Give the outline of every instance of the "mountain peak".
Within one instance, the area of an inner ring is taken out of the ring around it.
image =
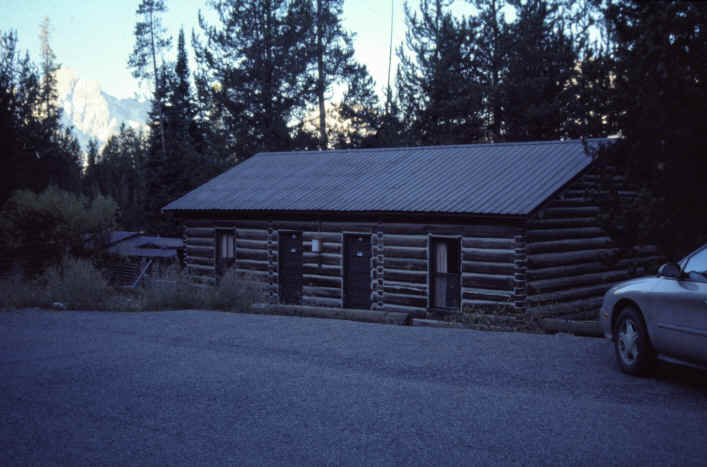
[[[98,81],[83,79],[77,76],[71,68],[61,67],[56,71],[58,101],[63,110],[64,124],[70,126],[84,149],[92,137],[99,141],[99,146],[103,146],[107,141],[109,137],[119,132],[120,127],[123,123],[135,129],[147,129],[146,122],[149,109],[149,103],[139,101],[135,99],[121,99],[110,95],[103,91]]]

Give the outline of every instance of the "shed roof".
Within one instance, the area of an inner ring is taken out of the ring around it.
[[[529,213],[590,164],[592,160],[581,140],[420,147],[259,153],[164,207],[167,211],[205,210],[250,211],[399,212],[521,215]],[[609,139],[586,139],[589,147],[610,143]]]

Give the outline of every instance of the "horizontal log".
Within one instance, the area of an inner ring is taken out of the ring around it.
[[[530,281],[547,279],[599,272],[607,269],[607,266],[600,262],[597,261],[591,262],[577,264],[543,268],[539,269],[528,269],[526,273],[526,278]]]
[[[426,235],[406,235],[384,234],[383,241],[384,245],[389,246],[403,246],[414,247],[427,248],[427,244],[428,238]]]
[[[210,265],[214,265],[215,262],[213,257],[188,256],[185,260],[188,264]]]
[[[303,286],[303,295],[307,296],[318,297],[331,298],[335,298],[342,299],[342,291],[340,287],[332,287],[310,286]]]
[[[341,287],[342,283],[342,277],[327,276],[323,275],[303,274],[303,284],[306,286],[331,287]]]
[[[475,273],[498,274],[513,274],[516,270],[516,266],[512,263],[501,263],[478,261],[462,261],[462,273]]]
[[[538,317],[555,316],[560,316],[572,313],[579,313],[588,310],[599,310],[604,299],[600,296],[592,298],[585,298],[573,301],[567,301],[550,305],[543,305],[528,307],[525,311]]]
[[[501,290],[513,290],[514,284],[514,277],[509,275],[472,274],[468,273],[462,275],[462,285],[466,288],[479,288]]]
[[[384,303],[383,310],[385,312],[400,313],[404,313],[414,317],[422,318],[427,316],[427,311],[425,307],[416,307],[412,306],[398,305],[390,303]]]
[[[538,241],[557,240],[577,238],[584,238],[599,237],[604,235],[604,231],[599,227],[595,227],[590,227],[566,228],[532,229],[527,231],[527,238],[528,242]]]
[[[189,228],[185,230],[185,236],[188,238],[192,237],[193,238],[213,238],[215,235],[215,230],[212,228]]]
[[[512,292],[491,289],[475,288],[462,288],[462,300],[481,300],[506,303],[512,301]]]
[[[267,250],[256,249],[238,248],[236,252],[237,261],[248,260],[268,261],[268,254]]]
[[[516,257],[516,253],[514,250],[500,249],[486,249],[462,248],[462,261],[469,261],[494,262],[512,263]]]
[[[303,263],[303,273],[308,274],[330,276],[340,277],[342,274],[342,267],[334,265],[320,265],[316,263]]]
[[[340,254],[342,251],[342,247],[341,243],[335,242],[320,242],[320,249],[322,253],[335,253]],[[304,241],[303,244],[304,251],[312,252],[312,240],[308,241]]]
[[[463,312],[467,313],[480,312],[486,312],[491,311],[495,312],[502,311],[515,311],[515,307],[513,303],[506,303],[489,300],[475,299],[463,299],[461,304]]]
[[[250,260],[245,260],[237,259],[237,266],[239,270],[249,270],[264,271],[268,271],[269,267],[268,261]]]
[[[398,269],[408,270],[427,271],[428,267],[427,259],[419,259],[397,258],[384,257],[384,261],[383,264],[385,268]]]
[[[581,336],[599,337],[603,337],[603,331],[599,322],[594,320],[584,321],[580,321],[552,318],[546,318],[541,321],[541,328],[547,332],[559,332],[568,333]]]
[[[185,246],[188,247],[192,246],[196,247],[203,246],[214,246],[215,242],[213,237],[202,238],[196,237],[187,237],[184,241]]]
[[[549,205],[549,207],[573,207],[590,206],[596,203],[595,199],[582,196],[574,196],[570,197],[568,196],[559,199],[553,200]]]
[[[212,246],[194,246],[190,245],[185,248],[186,255],[191,256],[212,257],[214,256],[215,248]]]
[[[318,239],[323,242],[331,242],[340,244],[342,241],[342,234],[339,232],[328,232],[308,231],[303,232],[303,240],[311,242],[312,239]]]
[[[496,224],[445,224],[411,223],[407,224],[399,223],[383,223],[383,231],[387,234],[393,234],[412,235],[421,234],[425,235],[429,234],[434,235],[461,235],[475,237],[507,237],[511,238],[516,235],[521,231],[520,227],[514,225]]]
[[[427,307],[427,297],[418,295],[399,294],[393,293],[383,293],[383,300],[384,304],[389,304],[423,308]]]
[[[332,308],[319,306],[291,305],[277,305],[255,304],[250,307],[251,311],[255,313],[271,313],[309,317],[333,319],[343,319],[355,321],[385,324],[391,324],[404,325],[409,324],[409,317],[407,313],[387,312],[356,309],[348,309],[337,307]]]
[[[414,283],[427,283],[427,271],[415,271],[385,268],[384,270],[383,277],[385,281],[401,282]]]
[[[214,272],[216,268],[215,267],[214,265],[207,265],[192,263],[187,262],[187,269],[197,271],[201,273],[206,272]]]
[[[584,218],[598,215],[601,209],[597,206],[585,206],[581,207],[568,207],[548,208],[542,209],[541,214],[543,218],[558,218],[575,217]]]
[[[236,234],[238,239],[247,240],[254,240],[267,241],[269,235],[267,230],[261,229],[253,229],[237,228]]]
[[[398,294],[415,295],[425,297],[427,296],[427,286],[424,284],[413,285],[408,283],[384,281],[383,286],[383,292],[386,293]]]
[[[555,252],[582,250],[599,249],[609,247],[612,243],[611,237],[597,237],[595,238],[589,238],[562,240],[557,240],[529,243],[526,248],[527,252],[530,254],[538,253]]]
[[[528,255],[528,264],[530,268],[540,268],[574,264],[597,261],[597,259],[614,257],[618,252],[618,249],[587,250],[557,253],[548,253]]]
[[[597,221],[595,217],[576,217],[572,218],[554,218],[550,219],[544,218],[533,218],[529,220],[528,225],[529,229],[550,229],[559,228],[590,227],[596,227]]]
[[[250,269],[244,269],[237,265],[236,272],[240,276],[242,280],[252,280],[262,282],[269,282],[271,274],[267,271],[258,270]]]
[[[541,294],[531,295],[526,298],[530,305],[546,304],[550,304],[587,298],[602,296],[612,285],[610,284],[592,285],[591,286]]]
[[[462,248],[487,249],[514,249],[516,246],[514,238],[494,238],[472,237],[464,237],[462,240]]]
[[[599,273],[587,274],[549,279],[528,282],[528,292],[532,294],[536,294],[570,288],[574,288],[597,284],[613,284],[619,281],[629,278],[629,273],[625,270],[618,270]]]
[[[385,257],[398,258],[423,259],[427,259],[427,248],[411,247],[393,247],[386,245],[384,249],[384,253]]]
[[[322,253],[318,254],[310,252],[303,252],[303,262],[312,264],[335,265],[342,265],[342,255],[338,254],[330,253]]]
[[[343,308],[343,303],[342,299],[338,298],[312,297],[314,296],[302,296],[302,303],[303,305],[323,307]]]
[[[249,240],[238,238],[236,238],[236,246],[237,250],[242,248],[247,249],[253,249],[268,250],[268,242],[264,240]],[[275,252],[278,248],[276,242],[273,249]]]

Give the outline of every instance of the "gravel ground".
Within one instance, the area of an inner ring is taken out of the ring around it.
[[[593,338],[379,325],[333,320],[196,311],[141,313],[28,311],[0,312],[0,465],[538,465],[705,465],[707,461],[707,379],[704,372],[663,364],[652,378],[632,378],[618,372],[609,341]]]

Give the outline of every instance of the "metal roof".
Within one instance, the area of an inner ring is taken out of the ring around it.
[[[162,237],[141,235],[139,232],[117,232],[111,233],[118,237],[123,237],[107,248],[106,252],[123,256],[156,257],[176,257],[178,248],[183,248],[183,240],[179,238]],[[135,234],[128,236],[121,234]]]
[[[590,164],[592,160],[581,140],[396,148],[259,153],[162,208],[171,211],[198,210],[272,211],[409,212],[522,215],[530,212]],[[591,148],[612,141],[607,139],[585,140]]]

